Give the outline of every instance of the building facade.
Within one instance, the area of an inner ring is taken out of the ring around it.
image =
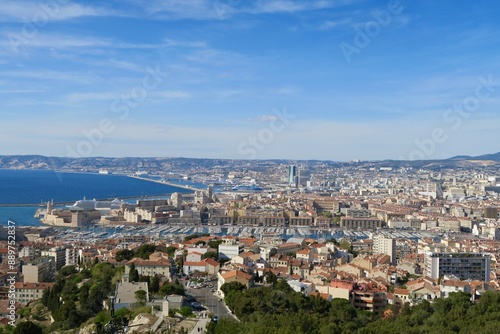
[[[373,254],[385,254],[389,256],[392,264],[395,265],[396,263],[396,239],[391,237],[387,235],[380,234],[373,237]]]
[[[42,251],[41,255],[44,256],[53,258],[55,262],[55,266],[56,270],[60,270],[62,267],[66,265],[66,248],[62,246],[57,246],[59,247],[53,247],[48,250]]]
[[[24,283],[32,283],[49,282],[53,280],[55,272],[55,265],[54,260],[50,257],[41,257],[30,263],[22,266],[23,280]]]
[[[375,217],[342,217],[340,223],[340,227],[346,228],[357,229],[355,228],[369,229],[373,229],[378,227],[382,227],[382,224],[380,219]]]
[[[446,275],[452,275],[461,280],[477,280],[489,282],[490,278],[490,254],[484,253],[445,253],[427,252],[425,256],[425,275],[433,279],[437,279]]]
[[[219,245],[218,252],[218,256],[219,260],[226,260],[231,259],[236,256],[243,252],[244,248],[244,245],[239,243],[240,242],[235,239],[224,239],[223,243]]]

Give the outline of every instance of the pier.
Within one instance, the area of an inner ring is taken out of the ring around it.
[[[205,189],[195,188],[195,187],[188,185],[182,185],[162,180],[155,180],[147,178],[137,176],[133,175],[126,175],[129,177],[141,180],[158,183],[184,189],[194,191],[192,192],[199,190],[207,190]]]

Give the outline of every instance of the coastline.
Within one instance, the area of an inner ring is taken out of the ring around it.
[[[166,181],[165,182],[148,178],[124,174],[101,174],[93,172],[75,171],[67,171],[48,169],[13,168],[0,168],[0,170],[13,171],[32,171],[51,172],[65,174],[75,174],[101,176],[113,176],[126,177],[143,181],[146,181],[154,183],[177,188],[191,191],[193,192],[197,190],[204,190],[193,186],[178,184]],[[98,201],[104,201],[116,198],[125,200],[130,199],[152,198],[169,196],[173,192],[168,192],[164,193],[161,193],[149,195],[136,195],[118,196],[95,199]],[[48,202],[42,202],[38,203],[0,203],[0,207],[39,207],[46,204]],[[55,201],[54,206],[59,206],[70,205],[79,199],[72,199],[72,200],[56,202]]]
[[[161,184],[166,187],[164,193],[161,187],[156,186],[150,189],[157,189],[153,194],[146,194],[139,192],[134,192],[124,193],[125,196],[110,196],[104,197],[96,192],[95,196],[96,200],[103,201],[111,200],[115,198],[125,200],[165,198],[170,196],[174,192],[189,193],[197,190],[195,185],[191,186],[181,185],[169,182],[162,182],[152,179],[139,177],[123,174],[100,174],[91,172],[77,171],[66,171],[50,169],[7,168],[1,168],[0,171],[11,172],[18,172],[22,175],[23,171],[30,173],[54,173],[53,177],[64,178],[64,174],[94,176],[97,181],[99,176],[114,176],[125,177],[142,181],[149,181],[149,183]],[[43,201],[32,203],[33,199],[20,197],[18,198],[8,196],[5,192],[4,201],[0,205],[0,218],[2,226],[9,220],[15,221],[21,225],[34,226],[38,226],[43,225],[41,221],[34,217],[38,209],[46,205],[47,201]],[[78,200],[84,197],[73,198],[73,196],[64,196],[58,201],[54,201],[54,206],[64,206],[73,204]],[[124,183],[125,179],[118,179],[112,182]],[[102,178],[108,180],[111,178]]]

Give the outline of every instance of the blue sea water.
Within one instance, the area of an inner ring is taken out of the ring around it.
[[[94,198],[99,199],[136,196],[140,197],[181,192],[185,193],[191,191],[185,189],[113,174],[107,175],[96,174],[70,173],[42,170],[0,170],[0,204],[34,204],[54,200],[54,202],[69,202],[84,198],[90,199]],[[38,206],[28,207],[12,207],[0,207],[0,225],[6,225],[8,220],[13,220],[19,225],[40,225],[39,220],[32,218]]]

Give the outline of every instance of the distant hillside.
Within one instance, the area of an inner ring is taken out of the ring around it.
[[[456,156],[446,159],[449,160],[467,160],[472,158],[471,156],[463,155],[458,155],[460,156]]]
[[[488,154],[475,157],[474,157],[469,160],[490,160],[498,162],[500,162],[500,152],[499,152],[492,154]]]
[[[487,154],[473,157],[471,156],[462,155],[453,157],[446,160],[462,160],[481,161],[491,161],[500,162],[500,152],[496,152],[498,153],[491,154]]]
[[[0,156],[0,169],[39,169],[54,170],[87,171],[95,172],[101,169],[108,169],[113,172],[125,172],[145,170],[153,172],[186,170],[194,168],[209,169],[216,168],[223,166],[231,168],[250,167],[254,170],[270,168],[278,164],[295,164],[301,161],[316,164],[323,163],[319,160],[290,160],[280,159],[258,160],[218,159],[205,159],[174,157],[125,157],[121,158],[103,157],[74,158],[62,157],[49,157],[37,155],[10,155],[8,156]],[[464,167],[476,165],[482,161],[493,161],[500,164],[500,152],[493,154],[488,154],[474,157],[462,155],[442,160],[418,160],[406,161],[400,160],[366,161],[359,163],[323,161],[331,165],[363,165],[373,167],[389,167],[398,168],[402,167],[423,168],[445,168]]]

